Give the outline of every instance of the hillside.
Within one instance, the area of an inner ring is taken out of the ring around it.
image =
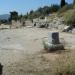
[[[10,16],[9,14],[2,14],[4,15],[0,15],[0,19],[3,20],[3,19],[8,20]]]

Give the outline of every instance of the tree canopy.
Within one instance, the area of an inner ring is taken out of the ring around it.
[[[14,11],[10,12],[10,20],[13,20],[17,21],[18,19],[18,12]]]
[[[31,10],[28,14],[24,16],[26,19],[31,19],[40,17],[44,18],[44,17],[49,15],[50,13],[57,12],[59,10],[60,6],[58,5],[53,5],[49,6],[46,6],[38,8],[36,11]]]

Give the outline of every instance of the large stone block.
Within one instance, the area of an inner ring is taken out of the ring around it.
[[[59,44],[59,33],[57,32],[51,32],[50,31],[49,36],[48,38],[50,43],[53,44]]]

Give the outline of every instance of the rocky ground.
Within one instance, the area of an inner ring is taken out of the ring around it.
[[[0,30],[0,62],[2,63],[3,67],[3,75],[50,75],[50,74],[52,70],[52,66],[53,68],[52,64],[55,59],[61,55],[54,53],[46,53],[42,52],[44,51],[42,42],[43,38],[48,37],[48,33],[52,30],[48,29],[34,28],[23,28],[21,29],[10,29]],[[61,41],[64,43],[65,47],[67,43],[68,47],[73,48],[74,48],[75,42],[75,35],[71,34],[63,33],[60,32],[60,35]],[[52,60],[51,61],[51,62],[47,60],[46,59]]]

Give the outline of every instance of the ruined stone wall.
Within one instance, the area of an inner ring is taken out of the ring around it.
[[[16,21],[12,20],[11,27],[12,28],[18,28],[22,27],[22,23],[20,21]]]

